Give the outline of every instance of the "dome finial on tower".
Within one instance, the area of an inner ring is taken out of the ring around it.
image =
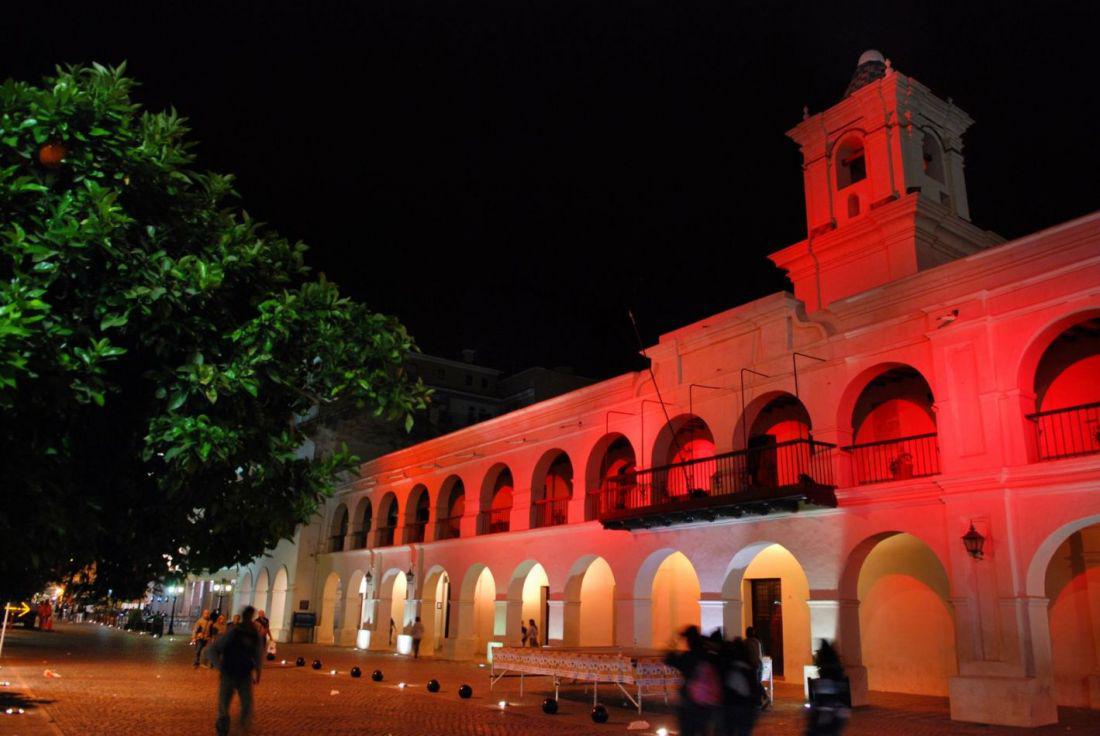
[[[856,69],[844,95],[845,99],[854,92],[873,81],[883,78],[886,74],[887,66],[886,61],[882,53],[877,50],[869,49],[859,56]]]

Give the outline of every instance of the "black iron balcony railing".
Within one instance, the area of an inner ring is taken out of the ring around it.
[[[366,547],[367,532],[363,530],[353,534],[353,549],[361,549]]]
[[[460,538],[461,533],[461,516],[454,516],[440,519],[437,524],[437,530],[436,539],[441,540]]]
[[[338,534],[336,535],[332,535],[329,539],[329,552],[340,552],[344,550],[345,539],[344,535]]]
[[[1051,460],[1100,453],[1100,402],[1096,402],[1031,414],[1026,417],[1035,423],[1038,439],[1039,460]]]
[[[506,508],[492,509],[483,513],[483,533],[489,534],[507,532],[510,528],[510,523],[511,507]]]
[[[930,476],[940,473],[939,455],[936,432],[894,439],[853,445],[842,448],[849,453],[852,462],[853,480],[855,484],[862,485]]]
[[[404,528],[403,543],[407,544],[416,543],[424,543],[427,523],[425,520],[408,524]]]
[[[393,546],[395,538],[396,527],[380,527],[376,532],[376,547],[384,547]]]
[[[694,520],[691,510],[699,510],[703,519],[715,518],[717,509],[727,509],[735,516],[744,512],[736,507],[746,504],[767,512],[770,502],[779,502],[786,507],[793,507],[804,500],[823,505],[834,505],[832,455],[835,445],[806,439],[786,442],[621,474],[608,479],[600,498],[599,518],[608,526],[622,527],[621,521],[632,517],[655,516],[668,519]]]
[[[568,520],[568,510],[569,498],[555,498],[553,499],[544,499],[534,502],[534,528],[540,528],[566,524]]]

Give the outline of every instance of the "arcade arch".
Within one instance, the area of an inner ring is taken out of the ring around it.
[[[373,518],[373,505],[369,497],[365,496],[358,502],[354,516],[353,524],[354,546],[357,548],[365,548],[371,545],[370,534],[372,530]]]
[[[403,543],[407,544],[424,542],[427,525],[430,517],[430,498],[426,487],[419,484],[412,489],[407,500],[405,519],[406,523],[403,538]]]
[[[635,597],[643,602],[648,600],[648,605],[642,604],[636,610],[635,630],[639,645],[657,648],[682,648],[683,642],[678,635],[686,625],[701,625],[700,601],[701,597],[701,586],[693,565],[682,552],[666,549],[651,554],[639,571],[635,586]]]
[[[323,589],[320,620],[316,633],[316,642],[321,643],[336,643],[336,632],[342,627],[343,611],[343,589],[341,579],[337,573],[331,572],[326,579]]]
[[[386,493],[379,504],[379,526],[376,532],[375,546],[380,547],[392,546],[395,541],[396,530],[398,525],[399,511],[396,495],[392,491]]]
[[[950,585],[947,573],[937,554],[920,538],[908,533],[886,532],[869,538],[856,547],[849,557],[842,576],[840,592],[841,599],[858,601],[858,616],[841,616],[840,637],[843,658],[851,664],[861,663],[866,669],[868,690],[943,696],[948,695],[948,679],[957,673],[954,620],[950,599]]]
[[[460,636],[471,640],[475,656],[479,658],[487,654],[489,643],[495,640],[496,632],[504,630],[504,621],[497,622],[496,585],[492,573],[486,565],[478,563],[470,567],[464,577],[460,597],[461,612],[457,620]]]
[[[284,628],[284,624],[287,605],[288,587],[289,576],[285,566],[280,566],[273,581],[270,609],[268,613],[271,631],[276,634]]]
[[[408,627],[411,622],[407,620],[408,614],[407,608],[408,586],[406,574],[399,569],[393,568],[386,572],[380,587],[378,632],[387,631],[387,638],[388,646],[392,649],[396,648],[398,642],[397,637],[407,632]]]
[[[348,532],[349,518],[348,510],[346,505],[342,503],[337,506],[333,517],[330,529],[329,552],[339,552],[344,549],[345,539]]]
[[[482,518],[480,519],[479,534],[501,533],[509,531],[511,510],[513,506],[514,488],[514,482],[510,469],[505,464],[497,464],[487,473],[483,485],[481,499]]]
[[[568,509],[573,490],[573,467],[568,455],[559,448],[546,452],[537,464],[532,478],[531,495],[531,528],[539,528],[560,525],[568,522]]]
[[[461,537],[461,520],[465,513],[465,491],[463,481],[456,476],[452,476],[442,485],[439,496],[439,504],[437,512],[437,521],[436,539],[452,539]]]
[[[234,608],[239,609],[246,605],[251,605],[253,598],[253,579],[250,571],[245,571],[239,581],[236,587],[237,595],[232,600],[238,604]],[[218,604],[218,599],[216,593],[213,601],[212,599],[211,612],[213,613]],[[223,609],[221,613],[227,613]],[[227,619],[232,617],[227,615]],[[224,605],[224,598],[222,602]]]
[[[800,475],[811,472],[811,443],[804,441],[811,438],[812,424],[807,410],[800,400],[787,392],[769,392],[758,397],[748,404],[735,429],[735,445],[746,449],[742,479],[735,479],[735,483],[744,482],[751,485],[775,488],[798,483]]]
[[[266,612],[268,596],[269,580],[269,575],[266,568],[261,568],[258,574],[255,589],[252,600],[250,604],[258,611],[263,610]]]
[[[1100,382],[1095,380],[1100,373],[1100,316],[1083,316],[1057,326],[1055,335],[1042,352],[1035,366],[1030,388],[1034,390],[1036,412],[1028,416],[1035,424],[1039,459],[1056,459],[1100,452]]]
[[[546,645],[549,635],[549,618],[550,583],[545,568],[536,561],[529,560],[520,564],[513,573],[508,590],[508,614],[510,619],[507,623],[509,638],[520,639],[520,628],[529,626],[529,621],[534,620],[538,628],[537,640],[539,645]]]
[[[684,496],[695,490],[709,489],[716,469],[714,458],[716,450],[713,434],[707,425],[700,417],[690,414],[683,414],[673,418],[670,422],[664,425],[654,441],[651,457],[655,470],[652,479],[655,501],[662,500],[663,491],[672,497]],[[670,464],[678,467],[667,468]]]
[[[631,475],[636,468],[636,459],[634,449],[629,440],[623,434],[613,433],[604,436],[597,442],[588,458],[585,475],[586,491],[586,500],[585,519],[590,520],[596,518],[601,508],[619,508],[624,500],[622,496],[628,492],[631,485]]]
[[[571,569],[565,588],[563,641],[566,646],[609,647],[615,644],[615,607],[614,603],[615,579],[612,569],[605,559],[589,554],[577,561]]]
[[[434,566],[426,575],[422,594],[421,621],[424,627],[424,637],[421,644],[421,654],[434,654],[442,651],[445,640],[451,636],[451,578],[442,566]]]

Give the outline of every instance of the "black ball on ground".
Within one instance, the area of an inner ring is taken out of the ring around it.
[[[275,659],[275,654],[273,653],[267,653],[266,657],[267,661],[274,661]]]
[[[607,709],[602,705],[595,705],[591,712],[591,718],[593,722],[600,724],[607,723],[609,716]]]
[[[353,666],[350,671],[351,678],[360,678],[362,673],[360,668],[357,666]]]
[[[458,692],[459,697],[463,699],[469,699],[473,694],[473,690],[471,686],[467,684],[464,684],[459,687]]]
[[[299,656],[296,660],[296,666],[301,667],[305,665],[306,661],[304,657]]]
[[[426,685],[428,692],[435,693],[439,692],[440,688],[440,683],[435,679],[430,679]]]
[[[558,702],[555,698],[547,697],[542,703],[542,710],[544,713],[552,715],[558,713]]]
[[[381,670],[375,669],[371,675],[371,679],[376,682],[379,682],[383,680],[383,674]]]
[[[322,666],[322,662],[318,659],[314,659],[311,665],[312,669],[317,670],[319,670]]]

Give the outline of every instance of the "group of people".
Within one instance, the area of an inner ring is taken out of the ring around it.
[[[681,634],[687,645],[686,650],[670,652],[666,657],[666,664],[680,671],[683,676],[678,714],[681,736],[750,736],[759,714],[771,702],[762,682],[762,645],[750,626],[744,638],[724,639],[719,629],[708,638],[703,636],[698,627],[689,625]],[[848,710],[843,693],[844,672],[834,648],[823,640],[815,658],[818,669],[807,725],[808,736],[838,736],[847,722]]]
[[[227,624],[226,616],[216,611],[213,615],[206,608],[192,628],[191,644],[196,647],[193,665],[196,669],[203,661],[207,646],[212,644],[241,624],[243,620],[244,612],[233,616]],[[246,607],[252,609],[254,615],[249,621],[250,625],[255,628],[262,640],[263,652],[273,652],[274,642],[270,629],[269,620],[262,609],[258,611],[251,607]],[[207,665],[213,667],[214,663],[206,656]]]
[[[220,672],[217,706],[216,732],[222,736],[228,735],[230,722],[229,709],[233,694],[237,693],[240,700],[242,729],[247,730],[252,716],[252,686],[259,683],[265,653],[271,652],[272,639],[268,620],[263,610],[258,612],[251,606],[245,606],[239,615],[235,615],[230,623],[226,624],[223,614],[211,618],[209,611],[205,611],[193,629],[193,641],[196,645],[195,668],[199,665],[201,655],[206,650],[208,662]]]
[[[539,633],[539,629],[534,619],[529,619],[527,625],[521,624],[521,646],[527,646],[536,647],[540,646]]]

